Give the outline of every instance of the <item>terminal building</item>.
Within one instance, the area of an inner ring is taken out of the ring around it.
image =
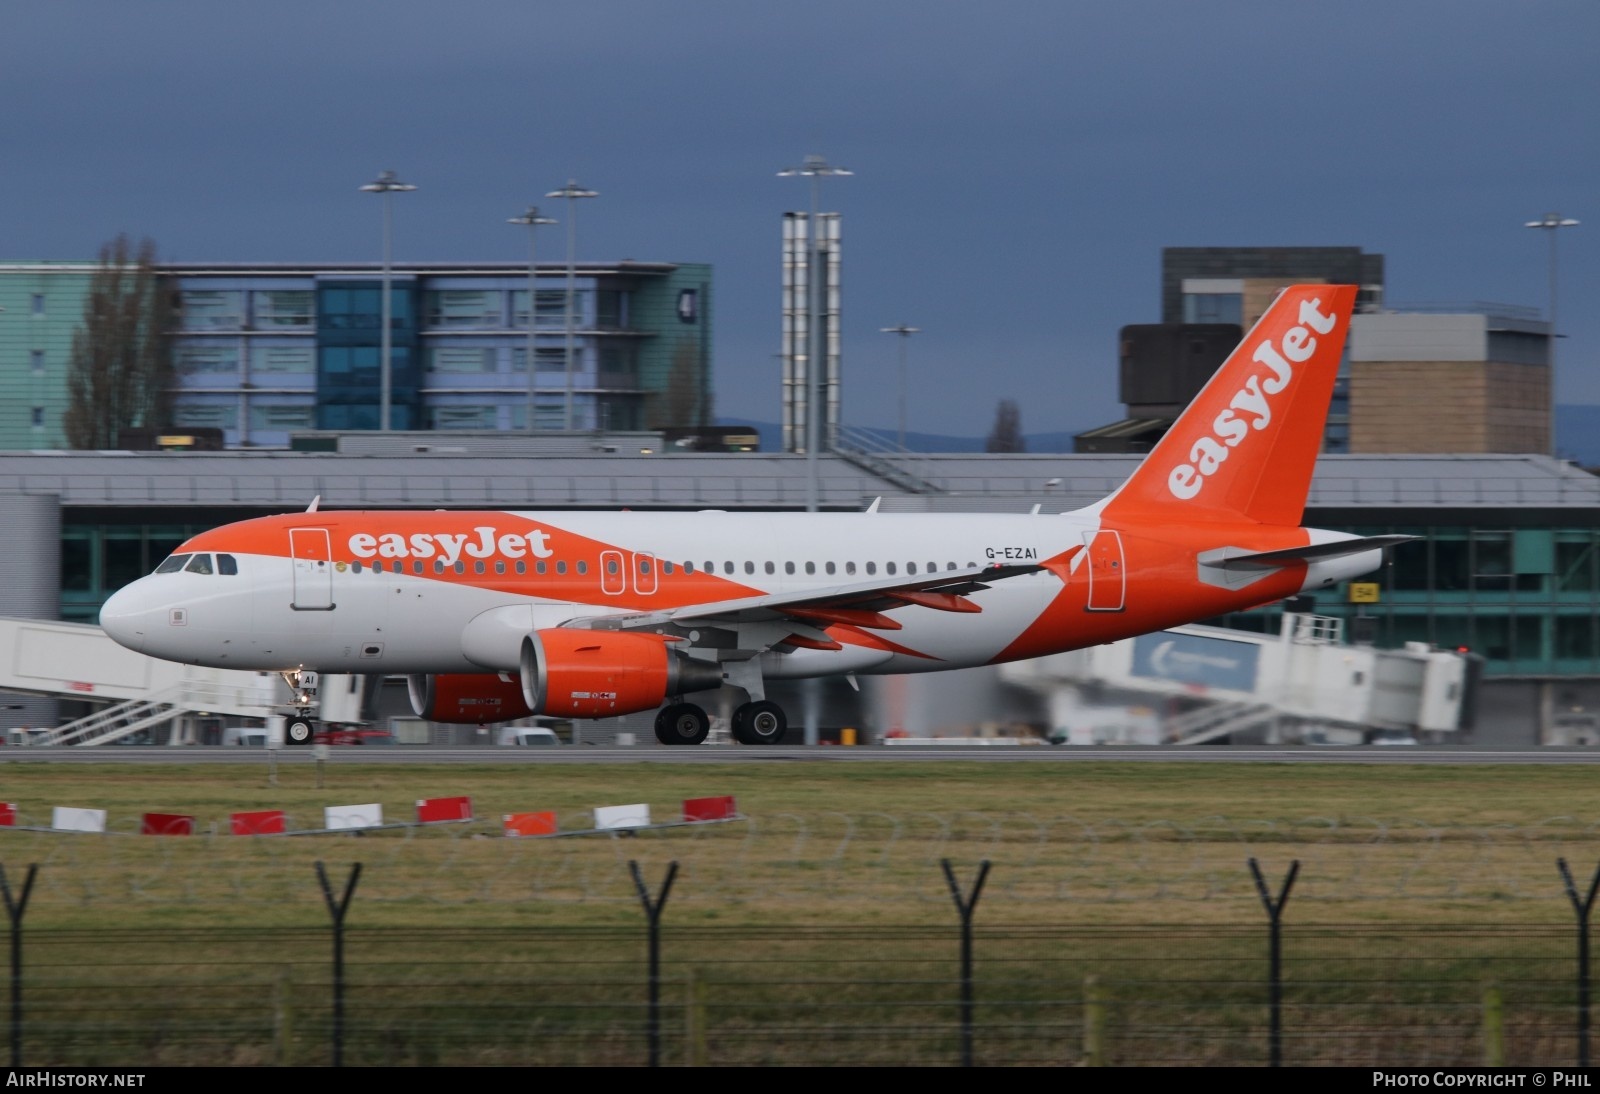
[[[536,272],[530,333],[529,269],[526,263],[399,263],[389,266],[391,430],[530,430],[536,431],[689,428],[710,425],[712,282],[709,265],[626,261],[575,264],[570,322],[565,265],[540,265]],[[384,271],[374,264],[163,263],[156,270],[167,293],[173,376],[171,433],[220,436],[221,447],[287,449],[291,432],[379,428]],[[72,346],[98,264],[70,262],[0,263],[0,449],[62,448]]]

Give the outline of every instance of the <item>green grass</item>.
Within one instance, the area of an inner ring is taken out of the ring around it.
[[[1600,857],[1596,772],[1580,767],[885,763],[372,766],[340,755],[319,776],[311,759],[240,765],[105,766],[0,762],[0,799],[17,804],[22,824],[46,825],[55,804],[107,809],[107,836],[0,830],[0,862],[15,894],[28,863],[41,867],[27,914],[28,1063],[329,1063],[329,914],[315,872],[322,861],[338,894],[357,861],[363,870],[347,917],[351,1064],[642,1063],[644,924],[630,863],[656,894],[672,863],[680,869],[662,915],[666,1062],[944,1064],[955,1062],[956,914],[941,862],[968,892],[983,860],[993,866],[976,912],[980,1063],[1084,1063],[1091,982],[1103,1000],[1108,1062],[1261,1063],[1264,1056],[1265,917],[1247,863],[1257,858],[1275,893],[1292,861],[1301,868],[1284,913],[1290,1063],[1474,1063],[1481,1057],[1484,985],[1503,987],[1510,1063],[1570,1062],[1572,915],[1554,862],[1565,856],[1584,891]],[[478,819],[473,825],[282,838],[226,836],[230,812],[282,807],[300,829],[320,826],[324,806],[379,802],[388,821],[412,818],[418,798],[468,794]],[[554,809],[567,829],[586,827],[594,806],[647,802],[656,820],[675,819],[683,798],[732,793],[744,818],[727,824],[535,840],[502,838],[502,813]],[[225,834],[170,839],[133,835],[143,811],[186,813]]]
[[[482,923],[623,924],[639,914],[630,860],[653,887],[678,863],[671,913],[680,922],[780,921],[806,917],[814,906],[859,922],[941,921],[951,910],[941,862],[948,857],[965,886],[985,859],[993,865],[983,910],[984,922],[1031,922],[1045,905],[1057,916],[1097,923],[1159,918],[1228,921],[1260,912],[1247,861],[1255,857],[1275,890],[1293,860],[1302,864],[1289,909],[1301,919],[1468,922],[1488,911],[1511,921],[1558,922],[1570,915],[1554,862],[1564,856],[1585,883],[1600,856],[1595,772],[1582,766],[1366,766],[930,763],[734,765],[366,765],[340,756],[319,774],[311,761],[228,765],[0,764],[0,798],[17,804],[20,825],[48,825],[52,805],[105,808],[112,835],[0,832],[0,863],[14,880],[27,863],[40,863],[39,915],[75,928],[152,916],[213,924],[217,916],[269,925],[318,925],[326,917],[314,864],[322,860],[337,880],[362,862],[357,912],[362,923],[421,926],[458,920],[465,906]],[[325,806],[380,803],[387,822],[412,819],[418,798],[470,795],[477,820],[469,826],[270,839],[228,836],[229,813],[270,808],[287,810],[291,828],[319,828]],[[564,829],[588,828],[594,806],[647,802],[656,821],[677,819],[684,797],[733,794],[744,820],[702,827],[538,840],[502,839],[500,817],[511,812],[554,810]],[[192,814],[205,835],[186,839],[133,836],[143,811]]]

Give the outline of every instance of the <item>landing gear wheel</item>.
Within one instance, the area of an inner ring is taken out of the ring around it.
[[[669,705],[661,710],[656,717],[654,727],[657,740],[664,745],[697,745],[703,742],[708,735],[710,726],[709,719],[703,709],[693,704],[679,703]]]
[[[315,735],[315,725],[310,719],[302,717],[293,717],[288,720],[285,727],[285,743],[292,746],[303,746],[311,743]]]
[[[787,729],[786,715],[779,705],[769,700],[743,704],[735,710],[732,719],[732,734],[739,743],[751,745],[775,745],[781,742]]]

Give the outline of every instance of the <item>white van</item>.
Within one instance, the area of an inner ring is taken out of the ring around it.
[[[264,727],[225,727],[222,736],[222,745],[230,746],[266,747],[269,739],[269,730]]]
[[[561,740],[554,730],[542,727],[505,726],[499,730],[497,744],[504,746],[523,747],[560,747]]]

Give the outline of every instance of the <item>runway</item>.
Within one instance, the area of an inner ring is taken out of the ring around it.
[[[328,747],[324,763],[346,766],[405,764],[483,764],[502,765],[636,764],[889,763],[919,764],[946,762],[1071,764],[1082,763],[1244,763],[1396,765],[1600,764],[1600,750],[1579,748],[1497,749],[1444,746],[1238,747],[1183,746],[1099,747],[1047,746],[996,748],[928,745],[911,747],[780,746],[776,747],[715,746],[676,747],[638,746],[585,746],[550,749],[399,747]],[[233,764],[309,764],[317,761],[317,751],[304,747],[272,749],[205,746],[0,747],[0,763]]]

